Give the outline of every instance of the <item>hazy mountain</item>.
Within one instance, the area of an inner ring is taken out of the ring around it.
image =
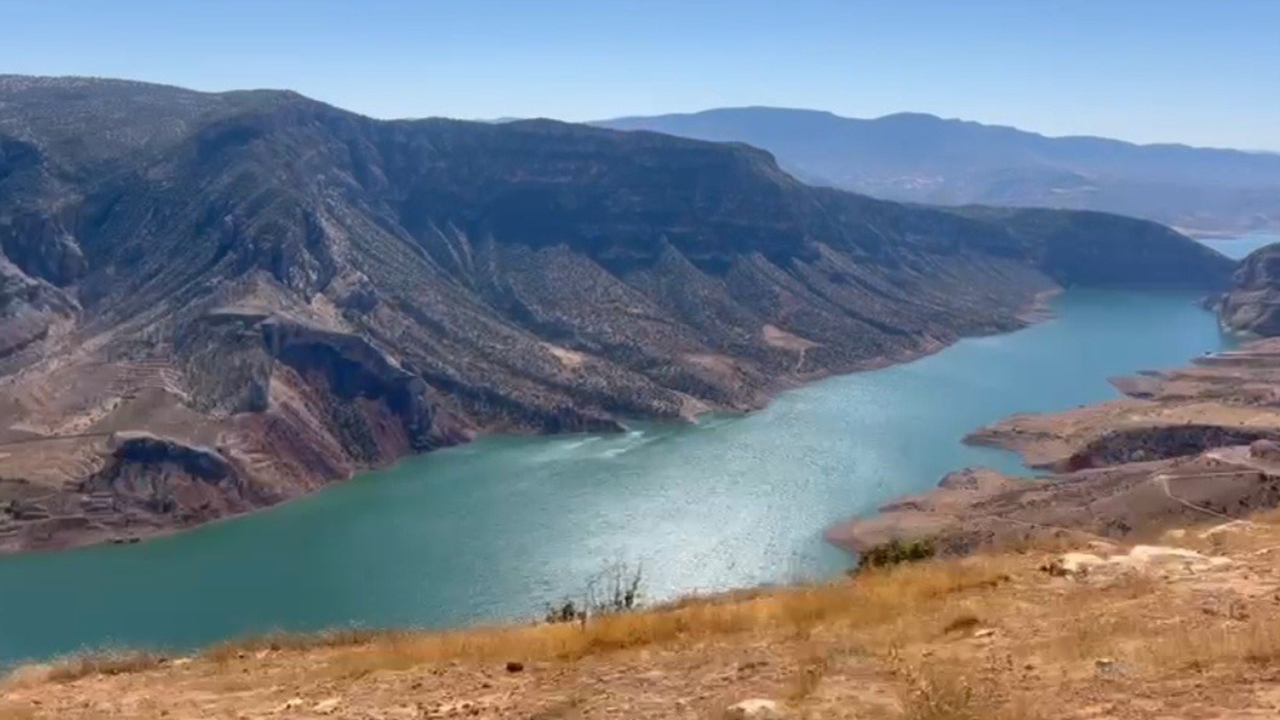
[[[600,126],[628,130],[644,129],[705,140],[742,142],[773,152],[783,168],[808,181],[831,185],[891,200],[952,205],[973,203],[1100,210],[1142,217],[1193,230],[1235,232],[1280,227],[1280,155],[1171,145],[1140,145],[1094,137],[1048,137],[1011,128],[909,113],[897,114],[869,120],[846,118],[819,111],[754,107],[717,109],[698,113],[625,118],[600,122]]]
[[[1036,292],[1059,284],[1223,286],[1235,264],[1159,224],[1088,212],[968,210],[963,214],[880,201],[796,181],[756,148],[550,122],[376,121],[286,92],[203,93],[131,82],[0,76],[0,420],[0,550],[90,541],[194,523],[289,498],[356,470],[495,430],[548,432],[616,427],[616,417],[678,417],[711,407],[750,408],[776,389],[824,374],[910,357],[966,335],[1014,329]]]

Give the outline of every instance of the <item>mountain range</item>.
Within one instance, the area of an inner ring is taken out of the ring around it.
[[[0,552],[136,538],[279,502],[405,455],[465,441],[483,432],[555,432],[618,429],[627,417],[690,418],[705,410],[757,408],[772,393],[805,380],[915,357],[963,337],[1020,328],[1039,293],[1069,285],[1223,287],[1236,264],[1162,225],[1103,213],[905,205],[802,183],[757,148],[539,120],[498,124],[449,120],[377,121],[284,91],[209,93],[116,80],[0,76]]]
[[[890,200],[947,205],[981,204],[1097,210],[1146,218],[1198,233],[1242,233],[1280,228],[1280,154],[1190,147],[1183,145],[1141,145],[1097,137],[1050,137],[1013,128],[905,112],[873,119],[854,119],[819,111],[761,107],[714,109],[696,113],[622,118],[596,123],[613,129],[654,131],[704,140],[743,142],[774,153],[782,167],[807,182],[833,186]]]

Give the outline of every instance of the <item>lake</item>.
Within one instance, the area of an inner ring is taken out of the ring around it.
[[[614,561],[639,565],[650,601],[690,592],[775,583],[836,573],[849,559],[820,541],[827,524],[872,510],[892,497],[932,487],[945,472],[979,464],[1017,473],[1021,465],[1010,453],[961,445],[964,433],[1015,412],[1064,409],[1116,396],[1106,378],[1142,369],[1175,366],[1229,343],[1192,294],[1071,290],[1055,299],[1057,318],[1015,333],[967,340],[913,363],[819,382],[782,395],[765,410],[745,416],[711,416],[694,425],[635,423],[627,433],[543,438],[497,437],[412,459],[272,510],[141,544],[0,559],[0,663],[65,653],[84,646],[125,645],[183,650],[232,636],[278,629],[307,630],[339,625],[439,627],[540,615],[544,604],[582,590],[589,578]]]

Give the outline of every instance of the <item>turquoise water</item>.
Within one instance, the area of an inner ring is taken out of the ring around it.
[[[580,590],[587,579],[613,561],[641,564],[650,600],[687,592],[785,581],[837,572],[848,560],[821,542],[821,530],[833,521],[870,511],[892,497],[930,487],[947,471],[977,464],[1019,471],[1013,455],[960,444],[965,432],[1015,412],[1063,409],[1115,396],[1105,378],[1136,370],[1177,365],[1224,344],[1213,317],[1195,306],[1193,295],[1071,291],[1056,300],[1057,319],[1012,334],[968,340],[910,364],[828,380],[782,395],[768,409],[743,417],[710,417],[693,426],[638,424],[627,434],[525,438],[499,437],[406,461],[279,508],[148,543],[0,559],[0,663],[109,644],[182,649],[244,633],[353,624],[368,626],[443,626],[537,615],[544,603]]]

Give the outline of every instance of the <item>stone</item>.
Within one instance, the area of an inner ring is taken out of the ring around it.
[[[510,661],[506,663],[506,668],[507,672],[512,673],[518,673],[524,671],[524,663],[517,661]]]
[[[781,720],[786,716],[775,701],[767,699],[756,698],[742,701],[727,708],[723,716],[725,720]]]

